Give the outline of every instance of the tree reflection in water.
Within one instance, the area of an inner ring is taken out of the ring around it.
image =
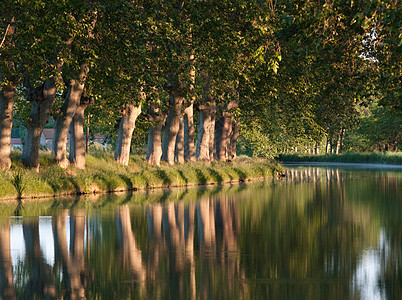
[[[26,217],[14,219],[5,216],[0,219],[0,292],[3,299],[30,298],[68,298],[72,299],[95,298],[99,299],[126,298],[159,299],[165,298],[184,299],[243,299],[266,298],[299,299],[324,298],[332,299],[347,298],[362,299],[368,295],[366,291],[383,298],[394,299],[401,293],[402,261],[401,229],[402,207],[398,193],[401,180],[400,173],[363,172],[358,174],[335,169],[295,168],[289,170],[284,182],[254,185],[243,190],[233,187],[218,188],[209,192],[204,190],[151,193],[145,195],[135,194],[129,199],[110,196],[87,212],[82,208],[51,210],[55,250],[55,265],[46,264],[40,244],[39,226],[47,226],[37,217]],[[22,224],[24,239],[25,255],[20,262],[11,261],[10,230],[14,223]],[[86,217],[88,222],[87,241],[84,245]],[[365,280],[368,271],[375,275],[371,280]],[[66,241],[70,233],[70,246]],[[133,202],[150,203],[137,205]]]
[[[10,246],[10,217],[0,217],[0,295],[2,299],[16,299],[15,290],[13,282],[13,273],[11,257]]]
[[[51,268],[45,261],[40,247],[39,236],[39,217],[34,217],[32,218],[23,218],[23,233],[25,242],[26,256],[25,260],[28,265],[29,271],[29,279],[26,285],[23,298],[28,299],[33,299],[35,294],[41,298],[45,298],[52,299],[56,298],[56,291],[53,277],[51,272]]]
[[[133,281],[139,283],[141,288],[141,294],[144,294],[145,290],[146,269],[143,265],[141,251],[138,246],[132,229],[129,206],[124,205],[119,207],[116,215],[116,223],[117,231],[122,251],[123,257],[124,266],[128,266],[132,277]]]
[[[57,216],[53,217],[53,230],[55,245],[56,259],[61,262],[63,273],[63,280],[68,292],[69,298],[74,299],[81,299],[85,298],[85,272],[84,249],[85,216],[84,210],[73,210],[70,215],[70,252],[68,252],[66,232],[66,219],[68,214],[68,210],[61,210]]]

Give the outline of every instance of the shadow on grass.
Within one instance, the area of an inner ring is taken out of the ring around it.
[[[257,169],[259,174],[260,174],[261,177],[265,179],[267,177],[267,173],[265,169],[261,167],[258,167]]]
[[[52,180],[50,180],[45,181],[49,184],[53,191],[55,193],[59,192],[61,189],[60,185],[56,184],[57,183],[50,181]]]
[[[188,179],[184,176],[184,172],[181,170],[176,171],[178,172],[180,176],[184,181],[186,184],[187,186],[188,182]]]
[[[207,183],[207,179],[205,175],[204,174],[201,169],[195,169],[196,174],[197,178],[198,184],[203,185],[205,185]]]
[[[232,168],[236,173],[238,176],[238,180],[241,181],[245,181],[247,178],[247,174],[243,171],[237,168]]]
[[[107,191],[110,192],[114,190],[118,185],[118,184],[113,176],[108,176],[108,174],[97,174],[96,176],[95,174],[95,179],[100,179],[98,180],[102,181],[105,186]]]
[[[132,190],[133,188],[133,184],[131,180],[127,176],[120,174],[121,175],[117,175],[125,182],[126,186],[126,187],[128,190]]]
[[[168,176],[166,172],[166,171],[158,169],[156,172],[157,172],[157,176],[163,181],[163,185],[168,185],[168,187],[171,183],[171,179]]]
[[[218,184],[222,184],[223,180],[222,176],[215,170],[211,168],[208,168],[209,171],[212,177]]]
[[[77,194],[80,194],[81,193],[80,188],[78,184],[74,178],[73,177],[69,177],[68,180],[73,186]]]

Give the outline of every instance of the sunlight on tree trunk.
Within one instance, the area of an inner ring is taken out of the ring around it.
[[[56,94],[56,78],[47,78],[40,87],[34,88],[28,97],[28,99],[31,103],[31,110],[28,121],[26,124],[27,131],[26,132],[21,159],[24,165],[35,170],[37,172],[39,172],[39,157],[40,141],[43,130],[48,121],[52,109]]]
[[[186,161],[195,161],[195,154],[194,135],[195,137],[194,124],[193,107],[194,105],[192,101],[190,105],[184,111],[183,124],[184,122],[184,156]]]
[[[183,117],[180,117],[179,124],[179,130],[176,138],[175,149],[175,162],[180,163],[180,164],[184,163],[184,122]]]
[[[11,166],[10,152],[11,148],[11,134],[13,118],[13,110],[16,91],[16,84],[11,82],[9,84],[4,86],[0,86],[0,169],[9,169]],[[0,83],[4,80],[0,75]]]
[[[93,103],[93,98],[82,95],[80,103],[70,125],[70,143],[69,160],[71,164],[80,169],[85,169],[85,154],[86,152],[83,123],[84,125],[84,113],[86,108]]]
[[[67,168],[68,162],[66,155],[66,147],[69,128],[76,111],[80,104],[81,98],[84,88],[86,77],[89,71],[89,68],[87,64],[82,64],[80,72],[78,79],[71,80],[68,88],[65,100],[61,109],[60,115],[57,117],[55,125],[54,135],[52,153],[52,157],[56,164],[63,168]]]
[[[116,146],[114,157],[116,161],[120,164],[128,166],[131,147],[131,143],[133,132],[135,128],[135,123],[137,118],[141,112],[141,105],[136,107],[134,103],[129,103],[124,110],[122,118],[120,121]]]
[[[178,91],[172,89],[169,101],[169,107],[168,105],[169,113],[165,125],[163,132],[162,143],[162,160],[167,162],[168,164],[173,165],[174,161],[175,148],[177,135],[179,132],[180,126],[181,112],[182,106],[184,99],[178,95]]]

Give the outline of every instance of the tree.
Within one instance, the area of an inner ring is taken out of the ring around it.
[[[13,41],[15,33],[15,17],[9,18],[3,38],[0,45],[8,48],[5,51],[1,49],[2,58],[0,68],[0,169],[9,169],[11,166],[10,151],[11,135],[13,115],[13,109],[17,85],[20,79],[15,72],[15,62],[12,54],[13,46]],[[4,15],[2,9],[2,21],[8,18]]]

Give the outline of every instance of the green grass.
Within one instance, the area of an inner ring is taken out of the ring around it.
[[[364,153],[347,152],[342,154],[333,154],[313,155],[296,153],[292,154],[283,154],[279,155],[278,160],[284,162],[332,162],[355,163],[368,163],[387,164],[402,165],[402,152],[395,152],[380,153],[376,152]]]
[[[163,163],[158,167],[148,165],[142,156],[131,156],[128,166],[122,166],[113,161],[113,154],[109,152],[98,151],[87,155],[86,170],[80,170],[73,167],[63,169],[52,164],[49,152],[40,153],[40,169],[39,173],[24,168],[20,160],[20,153],[16,152],[12,153],[12,168],[8,171],[0,171],[0,199],[28,198],[48,196],[87,194],[133,190],[144,190],[148,189],[193,186],[215,184],[223,184],[232,182],[245,181],[260,178],[273,178],[283,169],[277,162],[262,159],[258,159],[242,156],[231,162],[214,162],[210,163],[194,162],[171,166]]]

